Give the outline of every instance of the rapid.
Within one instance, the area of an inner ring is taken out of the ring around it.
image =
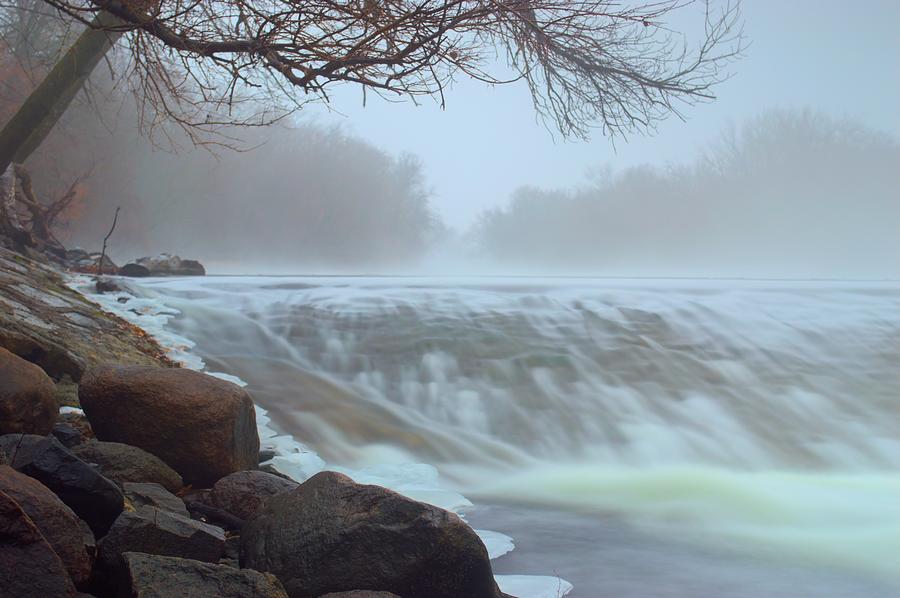
[[[265,412],[262,423],[275,432],[276,466],[300,479],[326,467],[463,513],[487,542],[502,588],[523,598],[629,596],[900,596],[900,283],[653,279],[213,276],[200,279],[149,279],[136,286],[130,319],[156,332],[176,352],[244,383]]]

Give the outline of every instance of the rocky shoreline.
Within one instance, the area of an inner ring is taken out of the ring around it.
[[[299,483],[261,463],[272,456],[261,452],[254,403],[247,391],[225,380],[175,366],[143,331],[102,310],[68,288],[57,270],[0,249],[0,445],[0,596],[276,597],[307,598],[501,598],[485,545],[458,515],[377,486],[358,484],[343,474],[325,471]]]

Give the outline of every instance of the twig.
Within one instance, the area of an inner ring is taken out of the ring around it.
[[[107,234],[104,238],[102,248],[100,260],[98,266],[98,274],[102,275],[103,273],[105,261],[105,254],[108,240],[112,234],[116,226],[117,222],[118,214],[121,209],[119,205],[116,209],[114,217],[111,228]]]

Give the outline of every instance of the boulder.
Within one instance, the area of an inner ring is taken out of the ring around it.
[[[37,596],[50,598],[71,597],[76,596],[76,590],[60,558],[32,521],[14,499],[0,490],[0,596],[19,597]]]
[[[151,275],[150,270],[146,267],[142,265],[134,263],[129,263],[122,266],[117,273],[122,276],[133,277],[147,277]]]
[[[85,532],[81,522],[72,510],[59,500],[57,496],[38,481],[3,464],[0,468],[0,491],[12,498],[32,521],[62,562],[69,576],[76,586],[84,587],[89,580],[92,566],[92,555],[87,546],[93,546],[93,538],[90,531]]]
[[[257,468],[259,440],[253,403],[248,393],[232,383],[191,370],[132,366],[105,365],[90,369],[82,379],[79,389],[80,400],[98,439],[131,444],[154,454],[181,474],[186,484],[209,486],[232,472]]]
[[[119,271],[119,275],[140,277],[145,276],[168,276],[172,275],[183,276],[205,276],[205,268],[196,260],[181,259],[178,255],[164,254],[156,256],[149,256],[140,258],[122,267]]]
[[[189,596],[193,598],[287,598],[287,594],[275,576],[247,569],[239,569],[187,559],[131,552],[123,554],[128,579],[130,595],[142,598],[169,598],[175,596]]]
[[[123,486],[125,497],[135,509],[147,506],[153,507],[188,518],[190,515],[183,500],[170,492],[160,485],[155,483],[145,483],[125,482]]]
[[[103,476],[117,483],[120,487],[127,482],[150,482],[158,484],[173,493],[180,491],[183,486],[181,476],[156,456],[141,449],[127,444],[91,440],[72,447],[72,452],[83,461],[97,466]]]
[[[41,368],[21,358],[4,348],[0,347],[0,434],[20,433],[46,435],[51,431],[59,409],[55,398],[56,388],[53,382]]]
[[[122,555],[126,552],[139,552],[192,559],[207,562],[216,562],[223,555],[225,543],[225,533],[221,528],[152,507],[143,507],[134,511],[124,511],[119,517],[99,544],[99,560],[104,570],[109,574],[119,570],[122,563]]]
[[[395,594],[388,592],[361,590],[355,590],[355,591],[331,593],[324,595],[318,598],[401,598]]]
[[[88,524],[95,535],[100,536],[104,535],[123,508],[124,496],[116,484],[102,476],[97,470],[79,459],[54,438],[29,435],[11,435],[0,436],[0,447],[8,454],[11,467],[39,481],[52,491],[83,520]]]
[[[102,278],[98,278],[95,282],[95,288],[96,292],[101,294],[108,293],[113,293],[122,291],[121,287],[112,280]]]
[[[487,550],[472,529],[455,514],[431,505],[415,501],[379,486],[355,484],[349,477],[333,472],[323,472],[315,475],[295,489],[269,498],[255,518],[245,523],[241,535],[241,566],[274,573],[284,585],[289,596],[297,598],[364,589],[392,592],[404,598],[497,598],[501,596],[493,576]]]
[[[210,505],[228,512],[241,519],[246,520],[256,515],[264,501],[270,497],[296,488],[299,484],[262,471],[241,471],[229,475],[217,481],[212,488],[208,498]]]

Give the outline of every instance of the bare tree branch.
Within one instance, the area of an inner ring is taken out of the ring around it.
[[[328,90],[334,84],[355,84],[385,97],[434,97],[443,107],[445,90],[456,77],[467,76],[491,84],[525,81],[539,115],[565,136],[587,138],[594,130],[613,137],[652,129],[659,120],[689,105],[714,99],[713,87],[727,77],[725,67],[741,53],[743,42],[738,4],[723,0],[718,11],[710,4],[715,0],[658,0],[629,3],[606,0],[212,0],[42,0],[60,12],[88,25],[104,10],[125,23],[107,30],[124,31],[134,91],[148,104],[141,125],[151,132],[169,120],[188,131],[215,132],[230,124],[262,124],[276,120],[312,101],[328,101]],[[705,29],[695,47],[666,27],[668,16],[691,5],[705,8]]]

